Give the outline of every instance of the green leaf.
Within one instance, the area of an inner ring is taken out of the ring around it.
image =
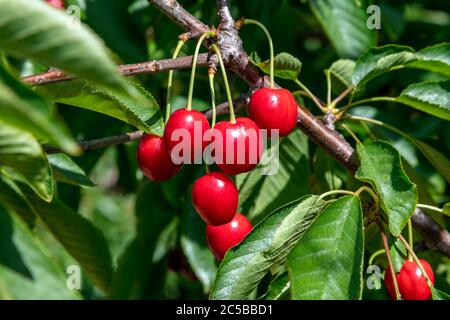
[[[435,300],[450,300],[450,295],[439,290],[434,287],[431,288],[432,294],[432,299]]]
[[[297,242],[308,229],[323,208],[323,201],[318,200],[318,196],[305,196],[274,211],[258,224],[248,236],[239,244],[228,251],[218,270],[210,295],[210,299],[233,299],[237,300],[248,298],[251,293],[257,286],[271,267],[284,261]]]
[[[450,203],[446,203],[443,208],[444,215],[445,214],[449,216],[450,216]]]
[[[352,84],[352,74],[353,74],[356,63],[355,61],[347,59],[341,59],[336,61],[331,65],[329,69],[332,75],[335,77],[347,87],[350,87]]]
[[[162,133],[162,116],[157,103],[151,94],[143,88],[136,84],[134,86],[139,94],[133,98],[95,85],[86,81],[80,80],[76,80],[69,82],[56,83],[39,87],[38,91],[45,95],[55,102],[62,103],[98,112],[115,118],[125,122],[147,132]]]
[[[350,300],[361,299],[363,286],[363,259],[364,245],[363,220],[361,204],[357,196],[344,196],[326,207],[288,256],[288,269],[291,282],[291,290],[293,299],[310,300]]]
[[[32,193],[25,188],[21,188],[34,212],[45,224],[55,237],[78,262],[83,269],[93,282],[101,289],[106,292],[109,290],[111,284],[113,271],[112,268],[112,261],[107,242],[104,236],[91,222],[74,211],[62,202],[56,199],[51,203],[47,203],[38,198]]]
[[[340,57],[357,57],[371,47],[375,46],[376,42],[376,30],[370,30],[366,24],[367,17],[366,10],[369,4],[365,1],[345,0],[308,0],[312,10],[328,37]]]
[[[417,187],[410,180],[403,170],[399,153],[393,146],[386,142],[378,140],[367,145],[358,144],[357,149],[361,164],[355,176],[358,179],[371,185],[378,193],[381,208],[387,214],[389,221],[389,226],[391,233],[395,236],[399,236],[402,230],[413,213],[417,203]]]
[[[53,196],[53,189],[52,172],[46,156],[43,151],[41,146],[30,133],[8,125],[0,121],[0,166],[5,166],[14,169],[30,186],[41,198],[48,202],[52,200]]]
[[[269,213],[282,205],[294,200],[310,192],[308,184],[310,173],[308,139],[300,130],[295,130],[289,136],[284,138],[270,148],[266,153],[259,166],[250,172],[242,174],[236,176],[236,184],[239,191],[239,211],[248,214],[252,221],[255,219],[260,220],[264,215]]]
[[[289,295],[291,284],[289,278],[288,272],[285,272],[279,276],[272,281],[269,286],[267,293],[264,298],[266,300],[280,300]]]
[[[83,169],[78,166],[70,157],[64,154],[52,154],[48,156],[48,160],[52,167],[53,175],[55,179],[65,183],[83,187],[90,187],[95,185],[91,180],[86,174]]]
[[[406,67],[409,67],[427,70],[433,72],[442,74],[450,78],[450,43],[442,43],[424,48],[416,53],[416,60],[406,64]]]
[[[295,57],[288,53],[283,52],[278,54],[274,58],[274,76],[280,78],[291,80],[295,80],[300,73],[302,65],[301,61]],[[270,74],[270,59],[262,62],[257,53],[253,52],[250,57],[250,61],[266,74]]]
[[[42,243],[35,237],[21,220],[11,218],[0,205],[0,299],[29,300],[27,299],[38,300],[49,299],[60,300],[65,299],[69,300],[80,299],[81,297],[78,291],[71,290],[67,287],[66,283],[68,275],[64,273],[60,266],[55,263],[49,253],[44,247]]]
[[[187,207],[184,211],[181,222],[181,231],[180,240],[183,251],[192,269],[202,284],[205,294],[209,291],[216,275],[217,268],[215,263],[215,259],[208,247],[205,231],[205,224],[195,211],[190,200]]]
[[[447,157],[439,151],[435,149],[428,144],[418,139],[416,139],[410,136],[410,142],[411,140],[427,159],[450,184],[450,161],[448,157]]]
[[[14,182],[7,178],[0,175],[0,203],[1,203],[10,210],[14,212],[21,217],[21,219],[27,223],[31,227],[33,227],[35,223],[35,216],[25,197],[20,189]]]
[[[22,83],[8,74],[0,65],[0,120],[32,133],[37,138],[59,147],[70,154],[78,155],[80,151],[78,146],[71,136],[66,126],[57,115],[53,107],[49,105],[46,101]]]
[[[72,27],[64,11],[56,10],[41,1],[17,0],[1,0],[0,5],[0,12],[8,12],[0,17],[0,48],[4,49],[11,53],[25,56],[45,65],[56,67],[76,76],[104,85],[112,89],[118,89],[128,93],[132,92],[118,72],[113,62],[109,57],[106,48],[98,37],[85,26]]]
[[[450,121],[450,81],[443,81],[441,82],[425,82],[413,84],[404,89],[397,100],[399,102],[440,118]]]
[[[391,70],[394,67],[403,65],[411,61],[415,60],[414,50],[411,48],[406,46],[392,45],[387,45],[381,47],[373,48],[359,58],[356,63],[352,77],[352,82],[355,86],[359,86],[380,75]]]

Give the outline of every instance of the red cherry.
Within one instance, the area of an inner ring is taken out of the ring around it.
[[[212,147],[214,154],[214,159],[218,167],[226,174],[233,175],[249,171],[256,167],[261,157],[263,150],[263,141],[261,133],[258,126],[250,119],[245,117],[236,118],[236,123],[232,123],[228,121],[219,122],[214,128],[212,135]]]
[[[62,0],[46,0],[47,3],[58,9],[64,9],[65,7],[64,1]]]
[[[265,87],[257,90],[252,94],[248,108],[251,117],[261,129],[268,129],[268,136],[270,136],[270,129],[279,129],[279,136],[286,136],[295,128],[297,120],[297,103],[291,92],[283,88],[269,88]]]
[[[206,235],[209,246],[214,255],[218,260],[222,260],[227,250],[241,242],[252,229],[252,225],[245,216],[237,213],[233,219],[229,223],[219,226],[207,225],[206,230]]]
[[[407,260],[404,263],[400,271],[396,276],[398,286],[402,299],[407,300],[428,300],[432,294],[430,289],[427,284],[426,280],[416,262]],[[391,299],[395,300],[396,298],[392,274],[389,267],[386,272],[384,282]],[[429,263],[423,259],[419,259],[426,273],[434,285],[434,275],[431,267]]]
[[[147,134],[142,137],[137,150],[137,159],[139,167],[145,176],[151,180],[156,181],[165,181],[176,175],[181,168],[181,165],[176,165],[172,162],[168,152],[163,138],[153,134]]]
[[[181,158],[187,157],[188,160],[182,162],[185,163],[193,163],[197,160],[201,160],[203,153],[203,151],[209,142],[204,137],[204,133],[210,129],[209,123],[206,117],[200,112],[195,110],[179,109],[171,115],[165,127],[164,134],[166,145],[175,163],[181,162],[176,160],[182,160]],[[191,154],[184,156],[184,150]]]
[[[238,191],[232,180],[224,174],[219,172],[212,172],[201,177],[195,181],[192,191],[192,198],[194,207],[204,221],[205,223],[216,226],[226,224],[232,220],[236,213],[238,202]]]

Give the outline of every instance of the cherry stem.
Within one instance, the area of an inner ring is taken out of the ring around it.
[[[351,136],[358,144],[362,144],[360,140],[357,136],[351,129],[351,128],[344,124],[342,124],[342,126]]]
[[[199,39],[196,46],[195,51],[192,62],[192,68],[190,81],[187,105],[186,109],[190,111],[192,109],[193,89],[194,85],[196,68],[197,64],[198,56],[201,44],[206,38],[217,35],[216,34],[216,33],[212,31],[208,31],[208,32],[203,33]]]
[[[302,89],[306,92],[309,97],[320,110],[324,113],[328,112],[327,108],[325,108],[315,95],[309,90],[307,86],[302,83],[299,79],[295,79],[294,82]]]
[[[216,111],[215,96],[215,92],[214,83],[215,73],[209,71],[208,73],[209,83],[211,95],[212,114],[212,121],[211,128],[215,128],[214,127],[216,123]]]
[[[390,269],[394,285],[394,289],[396,296],[396,300],[401,300],[401,296],[398,285],[396,277],[396,273],[394,267],[391,256],[390,251],[388,240],[383,227],[380,222],[378,225],[383,243],[387,258],[388,262],[388,266]]]
[[[413,232],[411,220],[410,218],[408,221],[408,242],[411,248],[413,247]],[[409,261],[413,261],[413,258],[410,252],[408,252],[408,259]]]
[[[275,83],[274,78],[274,53],[273,42],[269,32],[265,26],[263,24],[256,20],[250,19],[244,19],[244,24],[252,24],[256,25],[262,29],[266,35],[267,39],[269,43],[270,55],[270,61],[269,59],[270,67],[270,88],[274,88]]]
[[[226,71],[221,55],[220,50],[217,46],[217,45],[214,44],[211,46],[218,58],[221,69],[222,74],[226,91],[229,106],[230,122],[232,123],[236,123],[235,115],[234,111],[233,102],[227,76]]]
[[[167,99],[166,107],[166,111],[165,122],[167,123],[171,113],[171,100],[172,86],[174,70],[173,69],[169,71],[167,86],[167,95],[166,99]],[[176,47],[172,57],[172,59],[176,59],[177,58],[180,51],[185,43],[185,41],[181,40],[179,40]]]
[[[333,191],[329,191],[325,193],[324,193],[321,195],[320,196],[317,201],[318,201],[328,196],[336,194],[340,194],[351,195],[355,196],[355,192],[350,191],[346,190],[331,190]]]
[[[422,264],[415,253],[414,252],[413,248],[412,248],[402,235],[400,235],[399,238],[401,241],[405,246],[409,254],[411,254],[414,260],[418,266],[425,278],[428,286],[431,288],[434,286],[424,268]]]
[[[368,266],[373,265],[373,263],[376,257],[378,257],[380,255],[385,253],[386,252],[385,249],[380,249],[378,250],[372,254],[370,258],[369,257]]]

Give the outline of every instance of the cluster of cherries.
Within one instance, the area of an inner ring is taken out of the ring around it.
[[[215,151],[214,160],[219,154],[222,159],[232,151],[231,161],[216,161],[217,167],[223,172],[214,172],[208,173],[195,181],[192,190],[192,198],[195,209],[206,224],[206,236],[210,248],[219,261],[223,258],[227,250],[237,244],[252,230],[252,226],[246,217],[237,212],[238,204],[238,191],[233,181],[228,175],[234,175],[250,171],[256,167],[263,152],[261,129],[278,130],[281,137],[288,134],[294,129],[297,119],[297,102],[293,96],[288,90],[280,88],[268,88],[264,87],[255,91],[250,99],[249,112],[251,119],[246,117],[239,117],[234,120],[218,122],[213,129],[224,137]],[[195,148],[194,122],[201,127],[201,132],[195,132],[203,137],[204,133],[211,129],[208,121],[204,114],[196,110],[180,109],[172,113],[166,124],[163,138],[153,134],[144,135],[138,147],[137,158],[139,166],[145,176],[154,181],[166,181],[178,173],[181,168],[182,164],[176,165],[172,159],[171,154],[178,142],[172,139],[173,133],[179,129],[183,129],[190,133],[191,141],[191,163],[203,155],[203,151],[211,141],[202,138],[201,148]],[[250,132],[257,132],[257,163],[250,161],[250,153],[253,148],[250,144],[256,142],[249,137]],[[241,154],[245,154],[245,160],[237,160]]]
[[[406,260],[396,277],[399,292],[403,300],[428,300],[433,295],[420,268],[416,262],[412,261]],[[384,282],[389,295],[393,301],[397,299],[391,270],[388,268],[385,274]],[[419,260],[426,274],[433,285],[434,285],[434,276],[433,271],[429,263],[422,259]]]

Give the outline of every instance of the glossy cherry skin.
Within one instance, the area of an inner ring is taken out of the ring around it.
[[[428,300],[431,296],[431,291],[427,284],[426,280],[416,262],[406,260],[399,272],[396,276],[398,286],[402,299],[407,300]],[[396,298],[392,274],[388,268],[386,272],[384,282],[391,299],[395,300]],[[434,276],[433,271],[428,262],[422,259],[419,259],[426,273],[434,285]]]
[[[194,184],[192,190],[192,199],[194,207],[206,224],[217,226],[225,224],[231,221],[235,216],[238,205],[238,191],[232,179],[220,172],[211,172],[197,179]]]
[[[257,90],[252,94],[248,108],[250,116],[261,129],[268,129],[268,136],[272,136],[270,129],[279,129],[279,136],[286,136],[295,128],[298,114],[297,109],[297,103],[291,92],[283,88],[269,88],[265,87]]]
[[[65,7],[64,1],[62,0],[46,0],[47,3],[58,9],[64,9]]]
[[[176,175],[181,168],[181,165],[175,165],[171,160],[163,138],[153,134],[147,134],[142,137],[137,150],[137,159],[139,167],[145,176],[151,180],[160,182],[165,181]]]
[[[228,250],[236,245],[244,239],[247,235],[253,228],[251,224],[246,217],[241,214],[237,213],[233,219],[228,223],[220,226],[216,226],[208,225],[206,228],[206,235],[208,244],[215,257],[219,260],[222,260]]]
[[[213,130],[212,145],[214,152],[214,159],[220,170],[229,175],[234,175],[249,171],[256,167],[259,162],[263,152],[263,141],[261,132],[255,122],[248,118],[244,117],[236,118],[236,124],[229,121],[225,121],[217,123]],[[217,140],[216,140],[218,134],[221,138]]]
[[[174,157],[179,155],[184,158],[184,151],[177,152],[173,150],[179,143],[187,141],[188,143],[187,147],[188,149],[190,144],[190,156],[187,161],[183,161],[183,163],[194,163],[197,159],[197,162],[202,159],[203,151],[209,142],[204,139],[204,133],[210,129],[209,123],[206,117],[200,112],[196,110],[179,109],[172,113],[165,127],[164,134],[166,145],[175,163],[178,163]],[[187,134],[186,139],[188,140],[176,136],[178,130],[178,133],[183,133]],[[184,129],[187,131],[179,131],[179,129]]]

